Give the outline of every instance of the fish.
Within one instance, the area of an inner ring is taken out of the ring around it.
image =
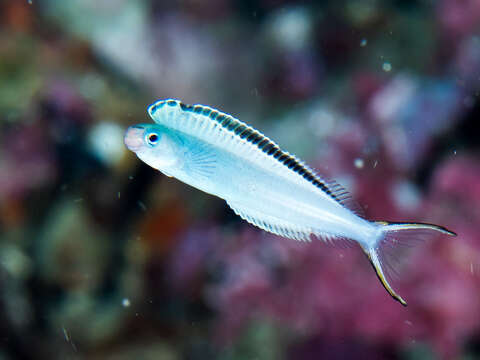
[[[232,116],[205,105],[189,105],[175,99],[167,99],[154,102],[148,108],[148,113],[155,123],[131,125],[125,132],[124,143],[140,160],[169,177],[173,177],[200,190],[223,199],[236,214],[249,223],[265,231],[290,239],[305,241],[316,239],[335,244],[358,244],[370,262],[380,282],[391,297],[406,307],[407,302],[393,290],[389,281],[396,270],[392,264],[400,246],[408,246],[423,236],[437,233],[456,236],[454,232],[442,226],[427,223],[407,222],[368,221],[363,215],[360,207],[352,198],[346,189],[333,180],[327,180],[298,158],[282,149],[265,135]]]

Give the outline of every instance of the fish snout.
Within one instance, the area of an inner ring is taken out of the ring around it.
[[[143,141],[144,127],[140,125],[133,125],[135,126],[130,126],[126,131],[124,138],[124,142],[127,148],[132,151],[135,152],[139,150],[142,146],[143,145]]]

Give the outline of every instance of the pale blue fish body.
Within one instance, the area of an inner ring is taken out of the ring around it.
[[[382,284],[393,298],[406,305],[405,301],[392,290],[381,267],[386,260],[380,245],[390,245],[403,237],[398,234],[404,230],[434,230],[453,235],[450,231],[438,226],[429,224],[372,222],[368,221],[349,208],[350,199],[347,192],[336,183],[326,181],[298,159],[282,150],[272,141],[237,119],[206,106],[200,105],[186,105],[177,100],[170,99],[156,102],[149,107],[148,111],[156,124],[143,124],[130,127],[125,134],[125,143],[142,161],[166,174],[203,191],[224,199],[238,216],[264,230],[281,236],[299,240],[309,240],[313,237],[324,240],[341,239],[358,242],[371,262]],[[390,239],[392,233],[396,239]]]

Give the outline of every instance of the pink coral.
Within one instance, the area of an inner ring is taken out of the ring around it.
[[[469,264],[480,257],[477,235],[480,229],[469,233],[473,224],[480,224],[480,215],[476,213],[469,224],[465,223],[462,215],[468,212],[464,204],[476,204],[480,198],[480,169],[473,159],[464,158],[448,162],[436,171],[428,196],[423,198],[420,206],[415,212],[407,214],[397,207],[395,201],[387,195],[397,175],[387,161],[379,168],[371,166],[360,171],[358,182],[355,186],[359,198],[370,199],[368,212],[383,217],[426,219],[421,214],[429,214],[428,220],[446,225],[459,232],[457,239],[437,237],[410,252],[410,261],[401,268],[401,280],[395,284],[409,302],[409,308],[403,309],[387,295],[377,280],[363,253],[356,247],[350,250],[334,249],[319,242],[304,244],[282,239],[251,229],[246,229],[229,239],[217,239],[209,245],[212,257],[206,258],[206,251],[202,250],[205,264],[209,269],[221,267],[223,276],[220,281],[208,285],[207,300],[219,312],[218,333],[223,341],[230,339],[253,317],[266,316],[306,336],[320,336],[335,339],[344,337],[354,339],[366,338],[378,345],[406,346],[413,341],[429,341],[439,354],[448,357],[457,353],[461,345],[459,339],[477,330],[480,305],[478,274],[471,273]],[[333,160],[331,166],[336,171],[345,171],[353,161],[347,149],[365,146],[366,139],[359,132],[357,137],[341,137],[352,140],[339,145],[340,155]],[[379,180],[369,185],[367,180],[374,178],[375,173]]]

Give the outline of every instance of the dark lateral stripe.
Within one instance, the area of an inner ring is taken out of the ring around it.
[[[285,166],[294,171],[311,183],[332,197],[332,198],[341,203],[341,195],[337,195],[334,187],[331,187],[294,157],[284,152],[272,141],[252,128],[231,116],[203,105],[187,105],[177,100],[169,99],[170,100],[159,101],[149,107],[149,112],[152,117],[160,109],[166,104],[173,107],[178,105],[182,111],[189,112],[201,115],[206,116],[217,123],[228,131],[232,132],[237,136],[256,146],[265,153],[275,158]]]
[[[241,126],[236,127],[234,132],[235,132],[236,135],[238,135],[242,133],[246,128],[246,126],[244,125],[239,125]]]
[[[257,139],[260,139],[258,133],[254,131],[253,131],[251,135],[247,137],[246,141],[247,140],[248,142],[255,143],[253,142]]]
[[[270,140],[266,138],[263,138],[261,142],[259,142],[258,146],[261,150],[262,149],[268,144],[269,144],[269,142]]]
[[[263,147],[262,151],[263,149],[263,152],[268,152],[271,148],[275,146],[273,143],[268,143]]]
[[[251,135],[252,130],[247,128],[243,131],[243,132],[239,134],[242,139],[244,139]]]
[[[258,144],[262,139],[261,135],[257,133],[256,133],[254,137],[251,142],[253,144]]]
[[[269,150],[268,150],[267,154],[270,155],[272,155],[278,151],[278,148],[275,146],[274,146]]]

